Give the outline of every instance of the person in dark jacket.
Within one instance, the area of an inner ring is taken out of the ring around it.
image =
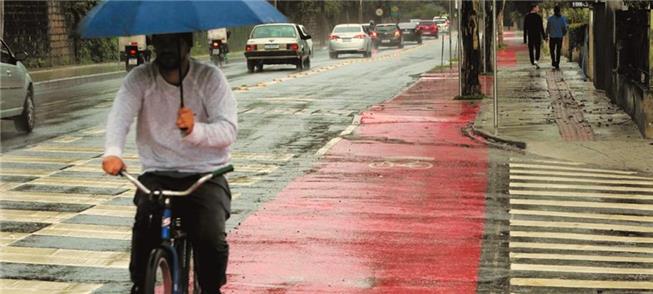
[[[524,20],[524,43],[528,43],[529,55],[531,63],[532,64],[539,68],[538,62],[540,57],[540,50],[543,38],[545,41],[547,38],[544,29],[542,18],[538,13],[539,11],[539,6],[535,4],[531,6],[531,10],[529,14],[527,14]]]
[[[550,44],[549,42],[552,65],[555,69],[559,70],[560,57],[563,40],[563,37],[567,34],[568,26],[567,19],[561,15],[561,10],[559,6],[555,6],[554,11],[554,15],[548,18],[546,31],[550,37]]]

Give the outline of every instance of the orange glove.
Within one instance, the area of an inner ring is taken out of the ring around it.
[[[180,108],[178,112],[178,117],[176,123],[177,127],[183,130],[185,130],[187,135],[189,135],[192,133],[194,125],[194,114],[190,108],[184,107],[185,108]]]
[[[108,174],[113,175],[118,175],[119,172],[126,169],[126,166],[120,157],[114,156],[108,156],[103,159],[102,166],[103,170]]]

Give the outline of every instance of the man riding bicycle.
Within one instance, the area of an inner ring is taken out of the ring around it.
[[[121,157],[129,129],[136,117],[136,142],[144,174],[139,177],[140,181],[149,186],[161,189],[185,190],[200,176],[228,163],[230,147],[236,140],[237,130],[237,104],[224,75],[217,67],[199,62],[189,57],[193,41],[191,33],[154,35],[152,41],[157,56],[155,62],[136,67],[127,75],[116,97],[107,122],[105,149],[102,166],[106,173],[116,175],[126,167]],[[173,213],[182,217],[184,229],[188,234],[196,258],[198,278],[202,293],[220,293],[220,287],[226,283],[226,270],[228,258],[228,245],[226,240],[225,223],[230,214],[231,195],[227,180],[221,176],[207,182],[190,196],[176,199]],[[137,192],[134,198],[137,209],[133,230],[130,272],[133,283],[132,293],[142,293],[145,270],[150,250],[159,244],[161,220],[157,202],[152,201],[141,192]],[[185,107],[180,108],[179,85],[183,81]]]

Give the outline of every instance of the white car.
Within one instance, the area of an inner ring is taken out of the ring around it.
[[[295,65],[298,70],[301,70],[310,68],[310,56],[312,52],[312,46],[311,36],[305,33],[300,25],[291,23],[275,23],[273,24],[264,24],[255,26],[252,31],[246,45],[245,54],[247,61],[247,67],[249,72],[254,72],[255,68],[262,72],[264,64],[290,64]]]
[[[35,110],[33,84],[32,79],[26,68],[21,62],[28,56],[25,52],[13,54],[4,41],[0,39],[1,46],[0,51],[0,109],[0,119],[13,119],[17,128],[21,131],[30,133],[33,129],[35,124]]]
[[[339,54],[363,54],[364,57],[372,57],[372,46],[373,46],[371,38],[365,31],[362,24],[341,24],[336,26],[335,26],[329,37],[329,54],[330,58],[338,58]]]
[[[433,20],[438,27],[438,32],[444,33],[448,33],[449,31],[449,22],[447,18],[441,17],[434,17]]]

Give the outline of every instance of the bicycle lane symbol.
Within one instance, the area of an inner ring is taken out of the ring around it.
[[[369,164],[370,168],[382,169],[395,168],[403,168],[423,170],[432,168],[434,164],[427,162],[415,160],[408,161],[388,160],[383,161],[373,162]]]

